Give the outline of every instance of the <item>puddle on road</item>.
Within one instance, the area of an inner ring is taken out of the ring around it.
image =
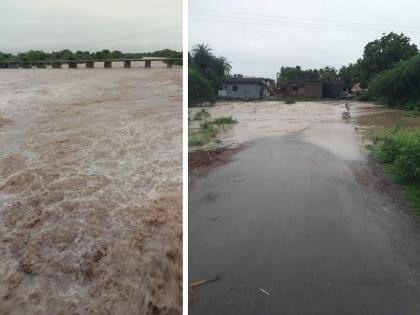
[[[379,128],[390,127],[400,124],[409,127],[420,127],[420,118],[404,117],[403,112],[370,103],[350,102],[352,118],[348,120],[341,119],[341,113],[345,111],[344,105],[346,101],[298,102],[294,104],[287,104],[277,101],[235,102],[219,102],[216,106],[205,108],[211,113],[212,117],[231,116],[240,122],[228,128],[217,136],[227,145],[234,145],[264,137],[284,135],[300,135],[304,141],[318,145],[345,160],[364,160],[368,156],[365,146],[368,135]],[[191,113],[195,112],[200,109],[193,109]]]

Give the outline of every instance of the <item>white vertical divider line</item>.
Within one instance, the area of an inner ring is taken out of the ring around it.
[[[183,60],[183,123],[183,194],[182,198],[183,202],[182,214],[183,222],[182,220],[183,236],[182,238],[183,242],[183,251],[182,255],[183,269],[183,313],[184,315],[188,314],[188,46],[188,0],[183,0]]]

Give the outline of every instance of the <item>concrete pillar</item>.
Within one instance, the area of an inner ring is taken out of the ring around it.
[[[173,65],[173,61],[171,60],[167,60],[167,68],[172,68]]]
[[[69,68],[70,68],[74,69],[78,67],[78,64],[75,62],[69,62]]]
[[[86,64],[86,68],[94,68],[94,63],[96,62],[92,61],[87,61]]]
[[[145,67],[147,68],[151,68],[151,60],[145,60]]]
[[[124,68],[131,68],[131,61],[126,61],[128,60],[124,61]]]
[[[62,63],[60,62],[53,62],[52,65],[53,68],[62,68]]]
[[[104,68],[112,68],[112,62],[110,61],[105,61],[104,64]]]

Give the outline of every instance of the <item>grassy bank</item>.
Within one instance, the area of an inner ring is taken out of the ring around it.
[[[232,116],[212,118],[210,114],[206,109],[202,109],[193,115],[189,114],[189,147],[197,147],[205,145],[212,141],[218,142],[218,139],[216,139],[217,134],[219,133],[221,128],[224,129],[224,125],[229,125],[237,123],[237,120],[232,118]]]
[[[369,148],[372,153],[383,166],[384,171],[391,176],[401,185],[402,189],[410,203],[416,210],[420,216],[420,129],[416,128],[415,129],[397,128],[399,127],[379,132],[372,136],[373,143]]]

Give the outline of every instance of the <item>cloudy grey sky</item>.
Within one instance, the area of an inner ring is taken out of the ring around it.
[[[362,55],[364,46],[368,42],[381,37],[381,33],[393,31],[404,32],[420,47],[420,0],[401,0],[397,1],[385,0],[301,0],[297,1],[273,0],[258,1],[252,0],[189,0],[189,48],[198,43],[207,43],[212,47],[215,54],[226,56],[232,62],[233,72],[249,75],[275,77],[281,66],[291,66],[300,65],[304,68],[331,66],[338,67],[355,61]]]
[[[7,52],[21,52],[29,49],[58,50],[66,48],[74,50],[94,50],[109,49],[114,50],[144,52],[167,48],[182,50],[182,0],[40,0],[0,0],[0,51]],[[177,27],[181,28],[155,33],[150,33]],[[123,40],[116,40],[124,37],[130,37]]]

